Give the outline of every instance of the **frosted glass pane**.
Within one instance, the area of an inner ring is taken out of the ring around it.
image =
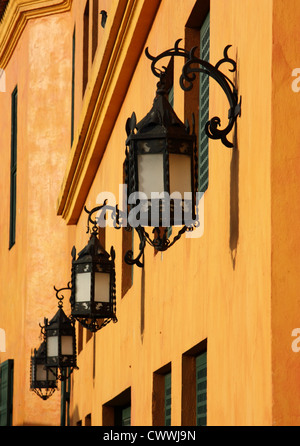
[[[56,379],[57,379],[55,375],[52,371],[53,370],[48,369],[48,381],[56,381]]]
[[[139,191],[145,193],[149,200],[151,197],[151,192],[156,192],[160,193],[164,191],[164,173],[163,158],[163,154],[155,154],[151,155],[138,155],[138,171]]]
[[[97,302],[109,302],[110,298],[110,274],[108,273],[95,273],[95,289],[94,300]]]
[[[45,381],[47,378],[47,372],[44,367],[44,365],[37,365],[36,370],[36,380],[39,381]]]
[[[91,289],[91,274],[92,273],[89,272],[85,273],[78,273],[76,276],[76,289],[75,298],[76,302],[88,302],[90,301]]]
[[[73,337],[71,336],[62,336],[61,339],[61,354],[64,355],[73,355]]]
[[[191,183],[191,159],[189,156],[185,155],[169,154],[169,161],[170,183],[170,194],[178,191],[181,195],[182,199],[184,199],[184,192],[192,192]]]
[[[58,336],[49,336],[47,339],[47,356],[51,357],[55,357],[58,356]]]

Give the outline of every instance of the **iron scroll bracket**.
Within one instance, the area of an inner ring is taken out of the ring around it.
[[[184,91],[190,91],[193,87],[193,83],[196,78],[196,73],[201,73],[206,74],[215,80],[220,86],[224,92],[229,102],[228,123],[226,127],[222,129],[218,128],[221,126],[221,119],[217,116],[212,117],[206,124],[204,129],[208,137],[215,140],[220,139],[225,146],[229,148],[233,148],[233,143],[228,140],[227,136],[231,131],[238,117],[241,116],[241,97],[239,97],[237,89],[233,82],[219,69],[224,64],[228,64],[232,67],[228,70],[232,73],[236,72],[237,66],[236,62],[228,56],[228,50],[233,45],[227,45],[224,50],[223,57],[214,65],[197,57],[195,53],[198,47],[194,47],[189,51],[178,46],[182,39],[178,39],[175,43],[174,47],[163,52],[156,57],[151,55],[147,47],[145,51],[147,58],[151,60],[151,69],[153,74],[160,79],[157,85],[157,93],[164,87],[165,81],[166,67],[158,68],[156,63],[167,57],[182,57],[186,59],[179,82],[181,87]]]
[[[155,227],[152,231],[154,235],[153,239],[151,239],[150,235],[142,225],[134,228],[139,237],[139,243],[138,252],[135,257],[132,248],[126,252],[124,258],[125,263],[129,265],[135,265],[141,268],[144,266],[144,251],[147,243],[158,251],[163,252],[165,251],[180,239],[185,232],[189,232],[199,226],[199,216],[197,215],[196,221],[192,222],[188,225],[184,225],[173,238],[171,241],[168,235],[168,228],[163,228]],[[111,217],[114,229],[119,229],[122,227],[129,232],[133,229],[127,222],[127,214],[119,209],[118,205],[114,206],[108,205],[106,199],[103,204],[95,207],[89,211],[85,205],[84,210],[88,214],[87,225],[87,232],[97,232],[98,228],[105,220],[106,212],[111,212]],[[73,252],[73,258],[75,258],[75,252]],[[97,213],[96,217],[92,216]],[[92,228],[89,227],[91,223]]]

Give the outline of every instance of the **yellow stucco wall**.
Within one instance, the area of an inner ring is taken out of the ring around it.
[[[296,32],[300,16],[298,1],[290,1],[288,9],[284,8],[283,2],[275,0],[273,10],[273,56],[272,79],[272,148],[271,155],[272,177],[271,187],[272,195],[272,333],[273,404],[273,425],[299,425],[300,421],[299,404],[299,375],[300,357],[298,352],[292,350],[292,342],[297,339],[292,334],[293,330],[300,327],[299,320],[299,276],[300,271],[299,256],[299,190],[300,186],[299,177],[300,135],[297,123],[297,116],[299,108],[299,94],[293,90],[292,84],[295,79],[292,75],[293,71],[300,66],[299,51],[299,33]]]
[[[204,198],[204,235],[200,238],[181,238],[168,252],[155,254],[150,245],[146,248],[144,269],[134,267],[132,287],[122,297],[122,230],[106,228],[106,251],[113,245],[116,251],[117,324],[111,323],[89,339],[83,329],[83,347],[78,356],[79,370],[73,371],[70,409],[71,423],[85,422],[85,417],[91,413],[92,425],[102,425],[102,406],[126,389],[131,387],[131,425],[152,425],[153,373],[170,362],[172,373],[172,426],[182,424],[182,355],[207,338],[207,424],[212,425],[264,425],[299,424],[298,356],[291,348],[291,331],[297,327],[299,266],[297,259],[299,208],[297,202],[300,188],[297,167],[299,135],[296,124],[298,97],[291,89],[291,72],[297,66],[299,1],[263,0],[210,0],[211,64],[221,59],[226,45],[231,44],[229,55],[238,62],[235,81],[242,99],[242,113],[230,137],[235,141],[235,149],[225,148],[220,141],[209,140],[209,186]],[[113,193],[120,203],[119,186],[122,182],[127,120],[134,110],[139,121],[152,107],[157,80],[150,71],[150,62],[143,53],[146,46],[155,55],[173,46],[176,40],[186,36],[185,27],[196,0],[137,0],[101,2],[101,8],[108,11],[107,26],[98,28],[98,47],[93,64],[89,63],[89,83],[82,97],[82,18],[86,1],[64,2],[69,11],[30,17],[8,59],[2,45],[5,40],[0,31],[0,59],[5,65],[8,92],[0,94],[0,142],[1,146],[0,185],[1,196],[0,269],[0,327],[6,330],[6,353],[0,353],[0,361],[15,358],[13,424],[60,424],[60,392],[44,403],[29,390],[29,362],[31,349],[39,345],[39,323],[53,315],[57,304],[52,286],[64,287],[70,279],[71,249],[74,244],[78,253],[87,243],[85,204],[89,210],[99,203],[100,192]],[[11,93],[17,83],[19,92],[18,141],[17,227],[16,245],[8,252]],[[75,125],[74,144],[70,148],[72,36],[76,25]],[[226,124],[228,104],[220,89],[210,82],[210,117],[219,115]],[[187,98],[178,84],[182,61],[175,60],[174,107],[176,112],[183,121]],[[138,238],[135,234],[135,253],[138,248]]]
[[[205,195],[205,232],[201,239],[182,239],[166,253],[155,255],[149,246],[146,250],[144,271],[134,268],[134,284],[121,300],[121,232],[108,228],[106,232],[106,247],[115,246],[117,257],[117,324],[111,324],[95,335],[95,379],[93,379],[93,340],[89,341],[78,357],[79,371],[74,371],[72,401],[73,421],[83,420],[87,414],[92,413],[92,424],[102,424],[101,406],[131,385],[132,425],[152,424],[152,388],[153,372],[168,363],[172,362],[172,425],[181,425],[181,370],[182,354],[207,337],[208,345],[208,424],[226,425],[243,424],[272,424],[271,335],[271,217],[270,209],[271,95],[272,2],[241,1],[211,1],[211,62],[217,62],[222,56],[224,47],[230,42],[233,46],[229,53],[238,63],[238,81],[239,93],[242,97],[242,118],[238,119],[237,134],[238,147],[234,151],[224,148],[220,142],[210,141],[210,186]],[[149,60],[142,54],[109,140],[102,160],[85,203],[90,210],[96,203],[98,194],[103,191],[113,192],[118,200],[118,189],[122,176],[126,120],[134,110],[139,120],[149,111],[154,97],[156,80],[151,73]],[[146,43],[151,53],[155,54],[172,47],[177,39],[185,35],[184,27],[195,1],[176,1],[176,8],[171,7],[175,2],[164,0],[161,4]],[[76,232],[76,244],[79,250],[86,242],[85,227],[86,219],[85,212],[78,221]],[[227,105],[219,91],[212,87],[211,116]],[[175,110],[183,120],[183,93],[177,83],[175,89]],[[233,206],[238,206],[238,215],[234,215]],[[224,16],[229,18],[224,27]]]
[[[61,287],[66,285],[65,278],[69,269],[66,253],[70,253],[68,235],[69,229],[57,215],[55,205],[69,149],[70,133],[70,70],[71,64],[70,15],[57,14],[29,21],[5,69],[6,75],[6,92],[0,94],[1,120],[1,164],[0,168],[1,188],[1,232],[0,236],[1,256],[0,276],[1,280],[0,317],[0,326],[6,331],[6,352],[0,354],[1,363],[7,359],[14,359],[13,425],[34,424],[60,425],[60,393],[56,392],[52,398],[45,402],[30,391],[30,361],[31,349],[38,348],[41,342],[39,323],[43,323],[43,317],[51,318],[58,307],[53,286]],[[10,166],[11,92],[18,86],[18,126],[16,243],[9,251]]]

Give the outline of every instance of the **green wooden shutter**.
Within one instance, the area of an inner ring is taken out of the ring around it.
[[[174,86],[172,85],[168,94],[168,100],[171,106],[174,107]]]
[[[200,73],[199,86],[199,190],[200,192],[204,192],[208,189],[209,175],[208,150],[208,137],[205,132],[205,126],[209,119],[209,76],[206,74]],[[209,61],[210,47],[210,15],[208,14],[200,30],[200,59],[207,61]]]
[[[90,35],[89,24],[89,18],[90,14],[89,11],[89,0],[87,0],[84,12],[83,23],[83,73],[82,77],[83,83],[82,82],[83,89],[82,96],[85,96],[84,95],[88,81],[89,71],[88,73],[89,61],[89,39]]]
[[[207,406],[207,352],[205,352],[196,357],[196,420],[197,426],[206,426]]]
[[[70,404],[70,396],[71,382],[71,378],[69,375],[69,377],[61,382],[61,426],[69,426],[70,424],[70,416],[69,412]],[[70,373],[70,369],[68,368],[66,372],[68,374]]]
[[[165,410],[165,426],[170,426],[171,424],[171,372],[165,375],[165,406],[164,404]]]
[[[174,76],[173,71],[174,73],[174,68],[172,64],[172,85],[168,94],[168,100],[171,106],[174,107],[174,80],[173,78]],[[167,236],[169,238],[171,237],[172,233],[172,226],[168,227]],[[172,63],[173,65],[173,62]]]
[[[9,240],[9,249],[15,244],[16,230],[16,204],[17,182],[17,104],[18,92],[16,87],[12,94],[11,105],[11,160],[10,183],[10,217]]]
[[[130,426],[131,424],[131,406],[129,406],[124,408],[123,407],[121,415],[122,421],[122,426]]]
[[[1,364],[0,365],[0,426],[11,426],[12,424],[13,395],[13,360],[8,360]]]

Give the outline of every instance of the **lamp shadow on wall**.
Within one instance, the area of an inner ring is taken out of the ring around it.
[[[236,129],[234,135],[234,147],[232,152],[232,156],[230,168],[230,238],[229,243],[233,268],[235,271],[236,260],[237,254],[237,250],[239,235],[239,152],[237,144]]]
[[[229,245],[230,249],[233,268],[235,270],[237,254],[237,250],[239,237],[239,153],[237,133],[237,123],[236,121],[234,128],[233,142],[234,146],[232,150],[232,155],[230,169],[230,234]],[[236,71],[235,76],[234,83],[238,91],[238,71]],[[238,59],[236,53],[236,61]]]
[[[145,267],[142,268],[141,279],[141,313],[140,326],[141,342],[143,343],[144,332],[145,324]]]

